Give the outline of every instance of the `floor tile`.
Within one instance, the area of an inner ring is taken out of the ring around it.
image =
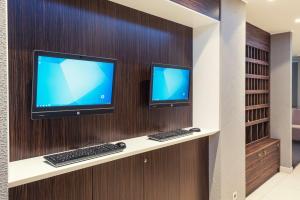
[[[291,174],[283,173],[279,173],[274,176],[259,188],[250,195],[248,196],[246,200],[300,200],[300,165],[298,165]]]

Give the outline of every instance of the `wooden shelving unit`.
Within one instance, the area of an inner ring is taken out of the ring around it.
[[[269,137],[270,124],[269,120],[270,110],[269,102],[270,104],[270,97],[269,93],[270,91],[269,62],[269,52],[246,44],[246,110],[246,145],[250,144],[263,138]]]
[[[271,177],[278,172],[280,164],[280,140],[270,138],[270,59],[269,61],[270,54],[270,34],[250,24],[247,24],[246,64],[246,108],[245,106],[246,117],[245,121],[246,127],[246,174],[246,191],[247,195],[253,192]]]

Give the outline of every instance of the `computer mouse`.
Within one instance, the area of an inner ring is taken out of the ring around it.
[[[200,132],[202,130],[199,128],[192,128],[188,130],[191,132]]]
[[[123,142],[116,143],[117,146],[123,149],[127,148],[126,147],[126,144],[124,142]]]

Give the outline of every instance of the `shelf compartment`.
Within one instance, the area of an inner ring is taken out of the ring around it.
[[[269,105],[269,94],[247,94],[246,97],[246,106],[265,105]]]
[[[269,80],[269,76],[262,75],[252,74],[246,74],[246,78],[253,79],[254,79]]]
[[[246,147],[250,146],[257,143],[266,139],[267,139],[271,138],[269,136],[265,136],[265,137],[258,139],[250,141],[251,142],[246,142]]]
[[[261,105],[256,105],[246,106],[246,111],[252,110],[265,108],[269,108],[269,105],[267,104],[259,104]]]
[[[268,62],[256,59],[250,58],[246,58],[246,62],[248,62],[256,64],[268,66],[270,64]]]
[[[246,122],[246,127],[252,126],[253,125],[260,124],[265,122],[269,122],[269,118],[261,118],[263,119],[253,120],[255,121],[250,121]]]
[[[265,123],[257,124],[250,126],[246,127],[246,145],[256,142],[264,138],[269,138],[269,122],[263,122]]]
[[[268,94],[269,92],[269,90],[246,90],[246,94]]]
[[[246,63],[246,74],[251,74],[260,75],[269,76],[269,66],[267,65],[263,65],[255,63],[247,62]]]

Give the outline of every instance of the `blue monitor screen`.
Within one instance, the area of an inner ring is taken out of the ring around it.
[[[40,56],[39,54],[37,62],[37,75],[36,98],[36,107],[39,108],[60,107],[65,106],[84,106],[107,105],[112,104],[113,92],[114,64],[113,62],[100,62],[85,60],[70,59],[58,57]]]
[[[152,101],[185,101],[189,100],[190,77],[190,70],[188,69],[174,68],[163,67],[155,65],[154,67],[153,65],[152,84],[152,98],[151,96]]]

